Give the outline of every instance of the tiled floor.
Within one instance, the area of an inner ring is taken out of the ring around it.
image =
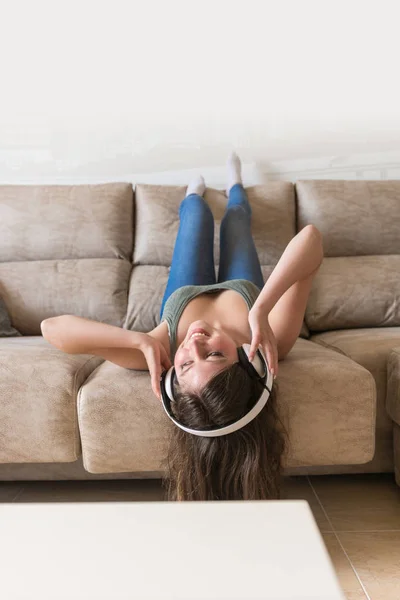
[[[305,498],[309,504],[333,563],[345,596],[349,600],[400,600],[400,488],[396,485],[393,474],[362,474],[358,475],[335,475],[286,478],[287,484],[286,498]]]
[[[400,488],[396,485],[393,474],[363,474],[359,475],[339,475],[286,477],[282,498],[307,500],[332,560],[345,595],[348,600],[400,600]],[[159,480],[107,480],[78,482],[0,482],[0,502],[137,501],[158,501],[164,499],[164,493]]]

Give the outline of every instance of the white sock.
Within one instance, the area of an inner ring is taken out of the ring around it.
[[[204,178],[200,175],[191,180],[187,188],[186,196],[187,196],[194,193],[203,196],[206,187]]]
[[[241,172],[241,163],[240,159],[236,153],[232,152],[228,159],[227,164],[228,175],[227,176],[227,187],[226,192],[228,194],[231,187],[237,183],[242,183]]]

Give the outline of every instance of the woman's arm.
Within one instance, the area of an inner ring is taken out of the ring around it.
[[[264,312],[269,313],[284,293],[295,283],[308,277],[312,272],[316,270],[323,260],[323,246],[322,235],[318,229],[313,225],[307,225],[290,241],[273,271],[264,286],[253,307],[256,309],[260,309]]]
[[[120,366],[131,369],[148,370],[146,359],[140,347],[146,334],[129,330],[73,315],[62,315],[57,317],[46,319],[40,323],[43,337],[50,343],[64,352],[72,354],[89,354],[98,355]]]
[[[167,325],[164,321],[149,333],[136,332],[72,315],[62,315],[41,321],[41,329],[44,338],[62,351],[74,354],[91,354],[98,355],[124,368],[138,370],[148,370],[150,373],[152,389],[156,396],[161,400],[160,383],[160,377],[162,370],[168,369],[173,365],[164,344],[167,333]]]

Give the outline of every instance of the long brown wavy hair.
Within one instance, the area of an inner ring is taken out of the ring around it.
[[[174,425],[164,468],[163,486],[167,491],[168,500],[184,501],[189,500],[257,500],[281,498],[282,471],[281,458],[285,451],[289,440],[288,433],[277,413],[278,386],[276,379],[267,403],[258,416],[238,431],[218,437],[201,437],[186,432]],[[225,425],[237,420],[249,411],[264,389],[257,380],[251,378],[237,362],[211,379],[199,394],[183,391],[177,383],[174,388],[174,401],[170,405],[174,415],[183,425],[196,429]]]

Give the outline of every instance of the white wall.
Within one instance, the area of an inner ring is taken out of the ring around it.
[[[295,180],[300,177],[400,178],[400,112],[398,4],[395,0],[258,0],[202,0],[84,1],[71,0],[58,2],[3,0],[0,45],[0,183],[71,182],[126,180],[184,184],[193,172],[204,172],[208,185],[224,185],[224,162],[232,148],[243,158],[246,183],[262,181],[265,177]]]

